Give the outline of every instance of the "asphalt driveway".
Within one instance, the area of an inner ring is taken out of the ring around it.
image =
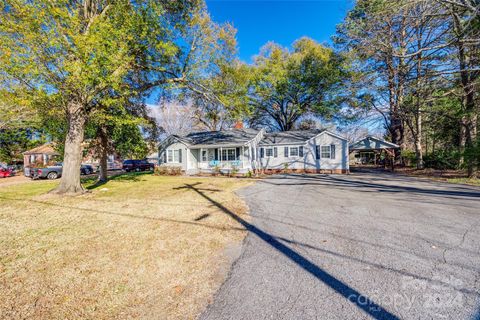
[[[228,278],[200,319],[480,319],[480,214],[480,188],[439,183],[388,174],[358,174],[347,175],[305,175],[275,176],[242,190],[240,194],[248,203],[252,220],[247,222],[236,216],[225,208],[225,212],[241,222],[250,232],[245,240],[241,255],[233,266]]]

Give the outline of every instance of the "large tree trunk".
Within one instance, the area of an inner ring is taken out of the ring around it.
[[[461,120],[461,133],[460,142],[461,150],[465,155],[465,151],[468,153],[466,158],[462,154],[461,163],[465,161],[467,165],[467,172],[469,177],[475,177],[475,157],[471,154],[474,147],[474,143],[476,139],[477,132],[476,131],[477,121],[475,105],[475,97],[474,84],[477,78],[469,69],[470,67],[471,58],[465,45],[461,38],[460,38],[457,44],[457,52],[459,63],[460,79],[463,91],[462,102],[464,115]],[[459,37],[463,37],[464,31],[460,18],[457,13],[453,12],[454,27]]]
[[[417,169],[423,169],[424,167],[423,152],[421,143],[420,138],[418,135],[417,138],[415,140],[415,149],[417,164]]]
[[[77,194],[85,192],[80,181],[80,170],[82,159],[82,143],[84,138],[85,120],[85,116],[83,107],[80,102],[71,101],[68,106],[67,112],[68,122],[68,130],[65,143],[63,167],[61,181],[58,187],[52,192],[59,194]]]
[[[108,137],[107,132],[105,127],[100,127],[98,131],[100,142],[100,163],[99,182],[106,182],[108,178],[108,172],[107,168],[108,164]]]

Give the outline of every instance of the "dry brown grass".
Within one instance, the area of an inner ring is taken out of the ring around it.
[[[480,178],[468,178],[467,172],[464,170],[439,170],[428,168],[420,170],[413,168],[398,168],[397,172],[413,176],[431,179],[432,180],[452,183],[459,184],[466,184],[471,185],[480,186]]]
[[[103,319],[151,318],[164,319],[192,319],[205,307],[224,278],[228,260],[223,249],[229,245],[239,245],[245,234],[243,227],[206,199],[190,189],[175,189],[184,185],[197,183],[204,193],[245,219],[246,207],[232,192],[236,189],[251,182],[243,180],[220,178],[161,177],[149,175],[131,176],[127,179],[119,178],[95,189],[91,193],[77,197],[60,197],[45,194],[59,182],[46,181],[29,183],[0,189],[0,318],[71,319],[76,318]]]

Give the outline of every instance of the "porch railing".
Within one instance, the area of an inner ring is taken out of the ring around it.
[[[222,160],[212,160],[208,162],[208,167],[209,169],[218,168],[223,169],[242,168],[242,161],[240,160],[220,161]]]

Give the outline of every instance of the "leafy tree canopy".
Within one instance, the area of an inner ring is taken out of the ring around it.
[[[335,92],[346,73],[342,66],[342,60],[330,49],[308,38],[301,38],[294,43],[292,52],[274,43],[269,43],[262,48],[252,68],[253,77],[249,94],[253,117],[252,125],[266,125],[274,129],[284,131],[292,130],[299,117],[310,114],[326,118],[332,118],[339,106],[334,102]]]

